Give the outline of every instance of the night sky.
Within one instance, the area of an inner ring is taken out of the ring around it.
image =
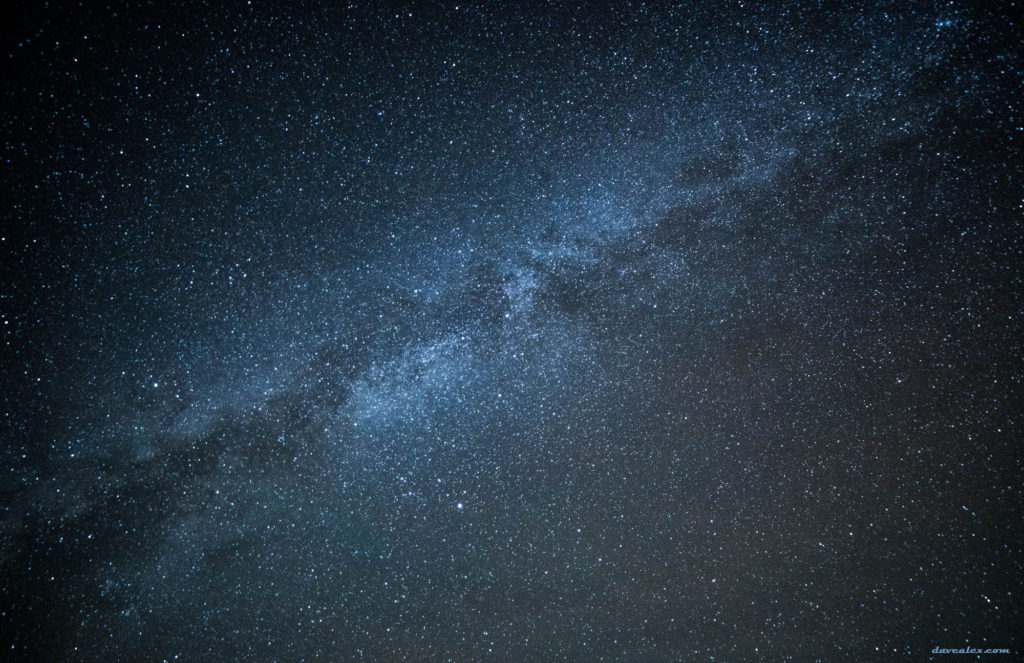
[[[1024,647],[1024,397],[1024,49],[1013,3],[898,3],[867,8],[748,2],[662,3],[232,2],[139,5],[29,2],[4,19],[2,91],[0,582],[0,658],[45,661],[869,661],[942,659],[933,647]]]

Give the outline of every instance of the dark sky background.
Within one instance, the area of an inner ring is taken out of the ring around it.
[[[928,660],[934,647],[1023,647],[1022,404],[1024,144],[1022,34],[1013,3],[897,3],[861,9],[826,4],[724,3],[279,3],[237,1],[187,4],[26,3],[5,19],[2,59],[2,461],[0,465],[0,652],[5,659],[96,661],[819,661]]]

